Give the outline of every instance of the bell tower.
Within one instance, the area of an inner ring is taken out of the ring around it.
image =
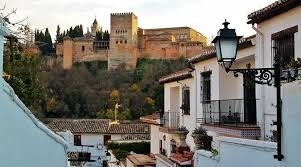
[[[96,17],[95,17],[94,21],[91,26],[91,32],[93,36],[96,36],[96,32],[101,32],[102,30],[101,26],[99,25],[96,19]]]

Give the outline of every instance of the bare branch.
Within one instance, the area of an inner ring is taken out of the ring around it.
[[[2,9],[1,7],[0,10],[5,10],[6,6],[6,1]]]
[[[17,8],[15,9],[13,9],[12,12],[3,17],[4,18],[6,18],[12,14],[16,14]]]

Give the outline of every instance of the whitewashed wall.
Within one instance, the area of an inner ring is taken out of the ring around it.
[[[103,134],[95,134],[83,133],[85,134],[81,134],[81,144],[84,145],[95,145],[102,144],[103,146],[104,142],[104,138]]]
[[[196,111],[197,113],[196,106],[196,98],[195,98],[197,93],[194,78],[190,78],[188,79],[181,80],[178,82],[173,82],[164,84],[164,106],[165,112],[178,112],[180,117],[179,121],[179,125],[181,126],[185,126],[190,132],[187,136],[186,142],[190,147],[192,150],[194,146],[193,138],[191,136],[192,129],[193,131],[196,126]],[[182,104],[182,87],[184,86],[188,86],[190,90],[190,114],[182,114],[182,109],[181,111],[180,107]],[[175,135],[170,135],[166,134],[165,147],[165,148],[167,150],[168,156],[170,152],[170,140],[172,139],[176,139]]]
[[[273,155],[276,154],[276,143],[244,139],[225,137],[219,137],[219,141],[220,145],[219,148],[219,152],[217,156],[213,157],[212,153],[207,151],[202,150],[198,150],[195,154],[195,166],[202,167],[200,166],[213,167],[242,167],[240,166],[249,167],[256,167],[254,166],[263,167],[281,167],[281,162],[273,158]]]
[[[255,58],[256,62],[256,67],[272,67],[272,44],[271,35],[278,32],[294,26],[298,25],[298,32],[295,33],[295,57],[301,57],[301,21],[300,23],[301,17],[301,5],[288,11],[284,13],[274,17],[257,25],[258,30],[263,33],[263,36],[257,33],[256,40],[256,54]],[[276,120],[276,107],[275,109],[276,101],[276,91],[274,87],[272,87],[257,85],[257,93],[256,91],[257,96],[260,100],[260,104],[257,106],[260,111],[258,117],[258,118],[265,130],[262,131],[262,136],[267,136],[265,135],[271,136],[271,130],[276,128],[274,126],[270,126],[273,120]]]
[[[284,159],[284,163],[286,167],[299,167],[301,163],[300,164],[301,144],[300,146],[301,136],[300,124],[301,116],[301,109],[300,111],[301,105],[301,81],[295,81],[295,82],[287,84],[283,87],[283,112],[282,110],[283,116],[283,127],[282,140]]]
[[[160,152],[159,147],[159,143],[160,139],[163,140],[162,138],[163,134],[159,131],[159,125],[151,125],[153,124],[150,125],[151,131],[151,153],[155,154],[159,154]]]
[[[283,119],[282,148],[284,157],[283,161],[279,161],[272,156],[278,152],[276,151],[277,145],[273,142],[269,142],[252,140],[235,138],[225,137],[219,137],[219,150],[218,148],[219,153],[216,157],[212,157],[212,153],[207,151],[202,150],[198,150],[195,154],[195,166],[218,167],[225,167],[240,166],[251,167],[255,166],[270,167],[300,167],[300,154],[301,146],[299,143],[301,139],[301,132],[298,128],[300,123],[301,118],[301,114],[300,110],[301,106],[300,102],[301,96],[301,81],[296,81],[291,83],[284,85],[283,87]]]

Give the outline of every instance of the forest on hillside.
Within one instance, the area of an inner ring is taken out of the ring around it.
[[[31,110],[35,115],[41,119],[46,118],[109,118],[113,119],[114,115],[114,107],[116,103],[122,104],[118,111],[118,119],[122,120],[137,119],[141,116],[163,109],[163,98],[164,98],[163,86],[158,83],[159,78],[172,72],[182,69],[186,67],[185,59],[181,58],[177,60],[159,60],[139,59],[136,71],[126,71],[122,69],[107,71],[106,62],[85,62],[76,64],[71,70],[65,70],[58,66],[50,70],[44,66],[44,56],[31,57],[27,56],[22,52],[24,46],[19,43],[7,43],[5,47],[4,58],[4,70],[12,77],[6,78],[7,82],[12,86],[19,97]]]

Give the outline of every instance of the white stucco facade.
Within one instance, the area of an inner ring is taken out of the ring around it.
[[[301,35],[300,31],[301,21],[300,23],[301,17],[301,6],[292,9],[288,11],[258,24],[257,28],[262,34],[257,33],[256,40],[256,57],[255,55],[256,63],[256,67],[268,67],[268,68],[273,66],[272,41],[271,36],[273,34],[292,27],[298,26],[298,32],[294,32],[295,52],[295,58],[301,57]],[[262,132],[262,136],[266,137],[267,136],[271,136],[271,130],[275,130],[275,126],[270,126],[271,122],[276,120],[276,89],[273,87],[264,86],[260,85],[256,85],[257,95],[260,100],[258,110],[258,119],[265,128]]]

